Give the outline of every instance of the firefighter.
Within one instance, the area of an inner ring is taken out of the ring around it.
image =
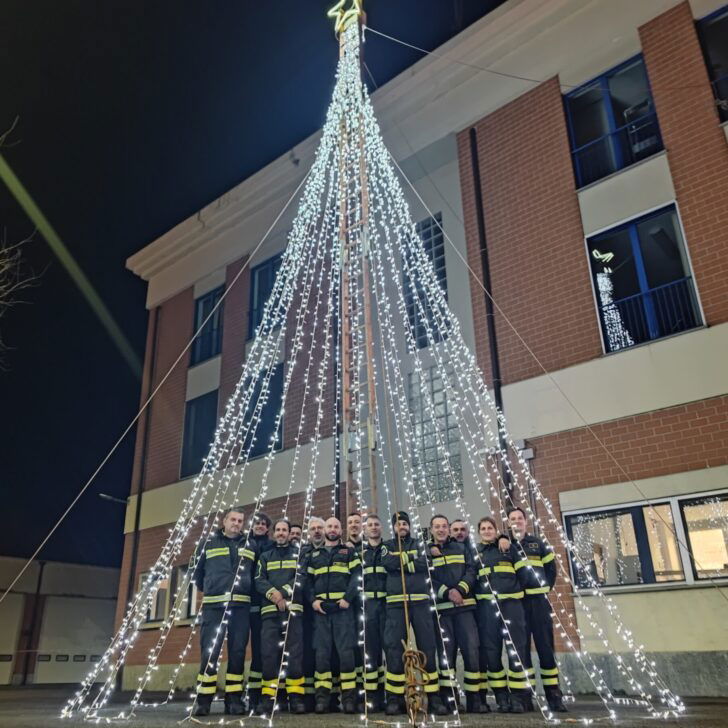
[[[555,585],[556,575],[555,555],[551,547],[546,545],[543,540],[527,532],[527,520],[524,512],[519,506],[508,510],[508,518],[511,531],[521,558],[527,560],[525,597],[523,601],[527,636],[527,648],[524,662],[529,678],[533,680],[535,675],[530,652],[531,638],[538,654],[541,680],[549,708],[555,712],[567,712],[559,685],[558,668],[556,664],[552,616],[552,608],[547,595]],[[510,546],[507,538],[501,537],[498,545],[505,552]],[[533,710],[532,702],[529,698],[527,708]]]
[[[450,535],[452,539],[471,547],[469,528],[468,524],[463,519],[454,519],[450,525]]]
[[[296,543],[300,544],[302,540],[302,529],[301,525],[297,524],[290,524],[290,531],[289,541],[292,545]]]
[[[501,552],[497,546],[498,532],[495,520],[490,517],[483,517],[478,524],[480,542],[477,547],[478,555],[478,580],[476,597],[478,601],[478,626],[480,638],[481,706],[487,706],[486,698],[487,686],[491,687],[500,713],[523,713],[530,702],[530,690],[526,674],[525,661],[527,653],[526,625],[523,604],[525,589],[527,585],[526,564],[513,544],[508,543],[508,550]],[[508,659],[508,674],[503,667],[502,660],[504,620],[507,626],[507,637],[511,644],[506,650]]]
[[[313,610],[304,598],[303,638],[303,663],[305,694],[304,701],[307,712],[312,712],[314,708],[314,674],[315,670],[313,628]],[[307,542],[302,547],[299,559],[301,574],[306,575],[308,559],[312,551],[323,546],[325,542],[324,533],[324,520],[314,516],[309,519],[307,533]]]
[[[365,598],[364,604],[365,620],[365,631],[364,687],[370,711],[375,712],[381,710],[383,703],[384,676],[383,655],[384,634],[386,611],[386,570],[382,565],[383,542],[381,521],[376,514],[369,514],[366,518],[364,528],[366,538],[363,549],[363,574]]]
[[[325,522],[325,542],[323,546],[312,550],[307,560],[306,599],[313,608],[315,668],[315,712],[320,713],[329,712],[335,665],[334,658],[338,657],[341,684],[342,706],[345,713],[352,714],[357,711],[354,629],[353,623],[354,613],[351,608],[361,587],[361,562],[357,551],[341,542],[341,522],[333,516]]]
[[[425,668],[428,680],[424,687],[429,703],[429,711],[438,715],[447,715],[447,710],[438,693],[439,689],[436,656],[436,642],[430,602],[431,592],[429,584],[427,560],[422,543],[410,535],[410,520],[407,512],[399,511],[392,515],[392,523],[395,537],[383,544],[381,562],[387,572],[386,585],[386,615],[384,639],[384,647],[386,658],[386,715],[395,715],[405,712],[404,696],[405,688],[405,679],[402,641],[407,641],[404,602],[408,603],[408,618],[413,629],[418,649],[425,654]]]
[[[245,655],[249,634],[251,599],[254,568],[257,556],[257,544],[243,533],[244,513],[241,507],[233,507],[224,512],[222,527],[208,538],[199,550],[194,576],[196,586],[203,594],[200,636],[202,657],[198,677],[195,716],[208,716],[217,685],[217,663],[226,633],[228,659],[225,686],[225,715],[243,715],[242,688]],[[227,613],[227,627],[220,627]]]
[[[431,566],[432,584],[436,599],[435,629],[440,628],[442,638],[437,641],[440,666],[440,696],[451,711],[455,710],[456,696],[455,666],[458,649],[462,655],[464,668],[462,687],[465,692],[467,713],[481,713],[480,694],[479,638],[475,616],[476,606],[475,592],[476,570],[471,547],[450,537],[450,523],[444,515],[434,515],[429,523],[432,539],[428,544],[428,560]]]
[[[364,645],[361,633],[363,612],[363,603],[360,595],[352,606],[354,613],[354,634],[355,656],[358,695],[362,698],[358,703],[357,707],[360,713],[364,711],[363,698],[365,694],[363,670],[364,660]],[[363,544],[362,532],[363,528],[362,517],[359,512],[352,512],[347,517],[347,545],[355,549],[361,560]]]
[[[285,671],[285,686],[291,713],[305,714],[302,642],[303,636],[303,611],[301,586],[296,584],[299,549],[299,544],[289,544],[289,525],[287,520],[279,519],[273,526],[274,547],[268,550],[259,557],[255,581],[255,588],[261,596],[262,696],[255,713],[272,717],[275,697],[278,693],[283,649],[287,652]]]

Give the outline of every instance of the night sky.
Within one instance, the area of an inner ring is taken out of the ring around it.
[[[126,258],[315,131],[322,124],[331,92],[338,48],[325,12],[333,0],[226,1],[54,0],[4,0],[2,13],[0,134],[20,118],[3,154],[96,288],[141,359],[146,331],[145,284],[124,268]],[[0,484],[0,555],[30,556],[138,410],[140,383],[39,232],[25,247],[25,265],[40,277],[35,287],[22,293],[22,303],[0,319],[0,331],[7,346],[0,375]],[[120,564],[124,505],[99,499],[99,492],[125,498],[129,490],[134,438],[133,431],[42,552],[41,558],[107,565]],[[499,0],[367,0],[368,22],[374,28],[431,50],[496,6]],[[422,56],[371,34],[367,37],[366,62],[380,85]],[[0,223],[9,243],[28,237],[34,228],[4,186],[0,186]]]

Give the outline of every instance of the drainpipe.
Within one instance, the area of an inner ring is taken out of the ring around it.
[[[31,656],[35,651],[33,648],[34,638],[38,626],[37,623],[39,617],[41,588],[44,569],[46,561],[39,561],[39,570],[31,619],[26,642],[23,670],[20,684],[24,686],[27,682],[29,673]]]
[[[493,302],[491,297],[492,290],[486,234],[478,151],[477,144],[477,133],[475,128],[471,127],[469,131],[471,159],[479,247],[480,251],[483,282],[485,290],[484,297],[490,356],[491,374],[493,385],[493,392],[495,403],[499,411],[503,413],[502,388],[502,381],[495,324],[495,318]],[[513,496],[513,488],[510,474],[502,462],[500,466],[502,480],[508,491],[509,496]],[[506,451],[507,445],[504,437],[499,428],[498,437],[501,450]]]
[[[140,470],[135,511],[134,524],[132,535],[132,548],[130,568],[125,601],[125,606],[130,601],[134,592],[135,574],[138,560],[142,496],[144,491],[146,479],[146,463],[148,448],[152,403],[150,402],[144,412],[144,431],[140,461]],[[152,321],[152,346],[150,355],[149,374],[148,383],[143,401],[147,401],[153,391],[157,360],[158,325],[159,321],[160,305],[154,309]],[[123,677],[123,667],[117,674],[117,686],[120,690]]]

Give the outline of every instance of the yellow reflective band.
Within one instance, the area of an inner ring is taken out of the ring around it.
[[[478,692],[480,689],[480,683],[478,682],[474,683],[467,683],[467,682],[462,686],[464,691],[469,692]]]
[[[476,604],[476,602],[475,598],[464,598],[462,604],[457,606],[461,607],[466,606],[471,606]]]
[[[226,680],[231,681],[236,681],[234,680],[242,681],[244,676],[241,674],[236,674],[226,673],[225,678]]]
[[[415,565],[413,561],[409,561],[407,564],[407,568],[410,573],[415,573]]]
[[[407,597],[409,601],[423,601],[429,599],[429,595],[425,594],[408,594]],[[388,595],[386,598],[387,603],[395,603],[402,602],[406,599],[404,595],[398,594],[400,595]]]
[[[542,587],[532,588],[528,588],[525,590],[527,595],[531,595],[546,594],[550,591],[550,586],[544,586]]]
[[[443,668],[439,670],[439,675],[453,678],[455,676],[455,672],[454,668]]]
[[[385,691],[396,694],[404,694],[405,689],[404,685],[394,685],[386,681],[385,686]]]
[[[261,614],[264,614],[278,611],[278,607],[275,605],[266,605],[261,608]]]
[[[217,675],[215,674],[211,675],[203,674],[198,674],[197,679],[202,682],[216,682],[217,680]]]
[[[446,564],[465,564],[465,556],[461,554],[457,555],[445,555],[444,558]]]
[[[507,672],[508,677],[513,678],[519,679],[523,679],[526,678],[526,672],[524,671],[518,672],[514,672],[509,669]]]
[[[536,566],[541,567],[543,564],[541,558],[537,556],[528,556],[528,562],[529,562],[531,566]]]
[[[491,573],[491,567],[481,567],[478,572],[479,576],[483,576],[487,575]]]
[[[345,595],[345,592],[331,592],[318,594],[316,596],[317,599],[328,600],[336,600],[343,599]]]
[[[276,561],[272,562],[268,562],[266,565],[267,570],[270,571],[274,570],[278,570],[282,568],[282,562],[280,561]]]
[[[461,588],[466,594],[469,593],[470,589],[469,585],[465,582],[463,581],[459,581],[458,584]]]
[[[488,671],[487,674],[490,679],[494,679],[505,678],[506,674],[506,670],[500,670],[502,671],[494,672]]]
[[[238,555],[248,559],[252,561],[255,560],[255,554],[252,550],[245,548],[238,548]]]
[[[354,672],[340,673],[339,676],[341,680],[352,679],[356,677],[356,671],[352,671]]]
[[[464,670],[463,675],[465,679],[473,679],[480,680],[481,674],[480,676],[480,672],[471,672],[465,671]]]
[[[231,596],[230,593],[219,595],[203,595],[203,604],[213,603],[217,603],[229,601]]]
[[[365,682],[364,685],[364,689],[367,690],[374,690],[378,689],[380,683],[376,682]]]
[[[262,679],[262,672],[251,670],[249,672],[249,679],[255,678]]]
[[[488,686],[489,688],[489,684],[487,681],[483,682],[481,680],[480,686],[480,690],[487,690]]]
[[[248,603],[251,602],[251,598],[249,595],[243,594],[233,594],[232,599],[232,601],[237,602],[244,602]]]
[[[366,591],[365,596],[370,599],[379,599],[384,598],[387,596],[386,592],[381,591],[383,592]]]
[[[535,676],[535,669],[532,667],[526,669],[526,674],[532,677]]]
[[[437,681],[433,682],[431,681],[424,686],[425,693],[434,693],[439,692],[440,686]]]
[[[557,685],[559,684],[559,680],[558,676],[553,678],[542,678],[541,682],[545,686]]]
[[[303,606],[304,605],[292,603],[294,604],[289,604],[288,609],[292,612],[303,612]]]
[[[332,675],[331,671],[320,673],[322,672],[315,671],[314,675],[315,679],[331,679]]]
[[[243,687],[241,683],[236,683],[232,684],[226,684],[225,689],[226,693],[238,692],[242,692]]]
[[[197,688],[197,694],[215,694],[217,689],[216,685],[208,686],[210,687],[199,685]]]
[[[356,682],[355,680],[352,680],[348,681],[342,681],[341,684],[341,689],[343,690],[347,690],[354,689],[356,686]]]
[[[551,552],[542,557],[542,564],[546,564],[549,563],[554,560],[555,556],[555,552]]]
[[[281,563],[281,568],[286,569],[294,569],[298,566],[296,560],[283,560]]]
[[[447,586],[443,584],[439,588],[437,592],[437,596],[440,598],[444,598],[445,595],[448,590]]]
[[[495,573],[515,573],[515,569],[512,565],[506,566],[499,566],[497,565],[492,568]]]
[[[455,605],[452,602],[448,601],[447,602],[439,603],[435,605],[436,610],[441,611],[454,608]]]
[[[512,678],[508,678],[508,687],[514,689],[524,689],[528,687],[528,682],[520,680],[516,680]]]
[[[299,685],[303,685],[304,683],[305,678],[303,677],[297,678],[293,678],[287,677],[286,680],[286,684],[287,686],[294,685],[294,686]]]
[[[518,560],[514,565],[515,569],[517,570],[523,568],[527,565],[527,561],[525,560]]]
[[[269,687],[263,686],[261,691],[263,695],[274,697],[277,691],[277,688],[273,687]]]
[[[350,570],[348,565],[344,564],[333,564],[329,569],[329,573],[338,573],[349,574]]]
[[[485,594],[476,594],[476,599],[479,600],[491,600],[494,598],[492,593],[487,593]]]
[[[490,687],[495,688],[507,687],[507,683],[505,679],[500,680],[496,680],[490,679],[488,683]]]
[[[361,565],[361,561],[358,557],[348,562],[348,567],[350,570],[358,567]]]
[[[332,683],[331,681],[323,680],[318,680],[318,678],[315,682],[315,688],[328,688],[330,691],[332,688]]]
[[[451,678],[446,678],[440,677],[439,680],[439,686],[442,687],[454,687],[456,686],[456,682]]]
[[[543,676],[554,676],[559,674],[558,666],[554,668],[550,668],[543,669],[545,668],[540,668],[540,674]]]
[[[205,555],[207,559],[219,556],[225,555],[229,555],[229,547],[221,547],[219,548],[209,549],[205,551]]]
[[[444,557],[437,557],[433,558],[432,563],[433,567],[438,567],[443,566],[445,565],[445,561]]]
[[[524,596],[524,591],[513,593],[498,593],[496,597],[500,600],[509,599],[522,599]]]
[[[305,688],[301,685],[293,685],[286,682],[286,689],[289,694],[298,694],[302,695],[305,694]]]

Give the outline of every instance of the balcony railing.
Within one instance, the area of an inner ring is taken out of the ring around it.
[[[583,187],[662,150],[663,145],[655,112],[651,112],[631,121],[618,129],[602,136],[574,150],[573,155],[578,187]]]
[[[600,314],[607,351],[615,351],[633,345],[660,338],[698,327],[702,322],[693,284],[691,277],[686,277],[641,293],[623,298],[600,307]]]

